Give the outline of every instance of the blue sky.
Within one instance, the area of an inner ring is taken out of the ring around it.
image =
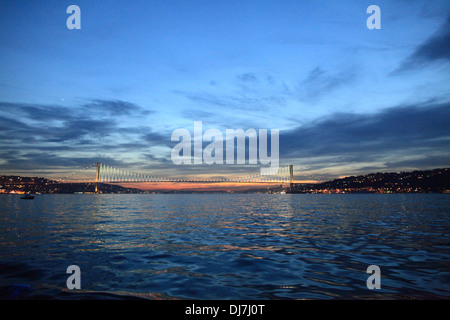
[[[179,127],[193,130],[193,121],[203,121],[204,129],[280,129],[280,164],[295,164],[298,180],[313,177],[325,179],[349,174],[444,167],[450,164],[449,145],[449,56],[450,3],[446,1],[268,1],[261,0],[169,1],[8,1],[0,0],[0,172],[57,174],[98,161],[135,171],[148,172],[164,170],[172,175],[200,174],[213,171],[220,175],[258,171],[253,167],[205,166],[176,167],[170,160],[170,152],[175,143],[170,141],[171,132]],[[72,3],[81,8],[81,30],[66,29],[67,8]],[[381,30],[368,30],[366,8],[374,3],[381,8]]]

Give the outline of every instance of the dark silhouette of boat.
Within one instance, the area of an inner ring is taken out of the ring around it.
[[[21,196],[21,199],[31,200],[35,198],[35,197],[29,194],[25,194],[22,198]]]

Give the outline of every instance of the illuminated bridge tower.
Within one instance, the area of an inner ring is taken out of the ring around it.
[[[293,192],[294,190],[294,167],[291,163],[289,166],[289,175],[290,187],[290,191]]]
[[[100,170],[101,164],[99,163],[97,163],[96,176],[95,192],[97,195],[98,191],[98,187],[100,174]]]
[[[289,165],[290,182],[290,190],[292,193],[294,188],[293,171],[293,165]]]

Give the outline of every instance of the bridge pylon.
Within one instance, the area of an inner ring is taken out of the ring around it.
[[[290,191],[292,192],[294,188],[293,172],[293,165],[289,165],[290,182]]]
[[[97,195],[98,193],[98,187],[100,174],[100,170],[101,164],[99,163],[97,163],[96,176],[95,192]]]

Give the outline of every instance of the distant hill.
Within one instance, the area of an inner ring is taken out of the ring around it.
[[[307,193],[328,191],[338,193],[370,192],[387,193],[395,193],[416,192],[421,193],[436,192],[441,193],[450,190],[450,169],[448,168],[430,170],[406,172],[373,173],[365,175],[354,176],[338,179],[317,184],[295,184],[292,193]]]
[[[95,192],[95,183],[62,183],[44,178],[32,177],[10,176],[0,176],[0,193],[22,193],[24,192],[50,194],[59,193],[91,193]],[[99,192],[104,193],[138,193],[142,191],[138,189],[121,187],[122,186],[99,183],[98,188]]]
[[[79,192],[87,193],[91,193],[95,192],[95,183],[59,183],[52,186],[54,191],[53,193],[81,193]],[[99,183],[98,188],[99,193],[140,193],[141,190],[133,188],[128,188],[116,185]]]

